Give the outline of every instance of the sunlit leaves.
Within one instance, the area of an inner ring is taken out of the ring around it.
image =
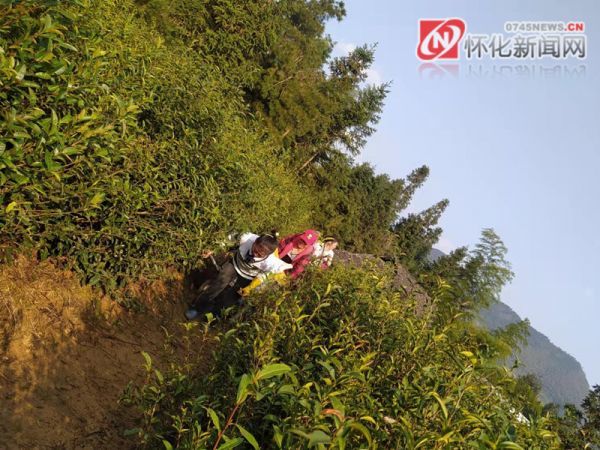
[[[204,398],[208,414],[204,420],[180,412],[175,416],[187,424],[180,437],[180,445],[185,448],[200,440],[208,446],[214,445],[217,431],[230,440],[241,438],[253,447],[253,438],[260,447],[274,445],[278,448],[419,448],[434,449],[457,448],[555,448],[556,436],[541,418],[534,426],[517,419],[509,391],[504,388],[511,383],[510,373],[496,367],[477,350],[477,337],[452,315],[437,317],[435,327],[427,318],[415,314],[415,300],[396,295],[385,269],[374,269],[369,272],[339,268],[324,274],[309,274],[294,291],[265,290],[259,297],[248,298],[250,305],[218,333],[219,348],[207,378],[193,391],[185,391],[184,398]],[[171,420],[164,415],[154,431],[160,435]],[[299,323],[297,317],[309,315]],[[203,432],[192,432],[198,426]]]

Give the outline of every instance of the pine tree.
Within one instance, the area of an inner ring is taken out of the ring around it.
[[[398,203],[398,210],[403,211],[409,204],[412,199],[415,192],[424,184],[428,177],[430,172],[429,168],[425,165],[413,170],[408,176],[405,183],[406,184]]]
[[[600,385],[595,385],[589,392],[582,404],[582,406],[585,416],[586,422],[582,429],[588,442],[596,446],[600,446]]]
[[[316,186],[318,206],[314,212],[314,224],[321,230],[338,238],[345,248],[360,252],[382,254],[386,252],[391,238],[389,228],[399,211],[400,200],[404,194],[405,184],[403,179],[391,179],[386,175],[377,175],[369,164],[351,166],[347,163],[348,157],[340,154],[325,164],[320,164],[315,171],[314,181]]]
[[[416,272],[425,267],[428,263],[428,256],[432,247],[439,239],[443,230],[436,225],[450,202],[445,199],[418,214],[410,214],[406,217],[399,220],[393,227],[393,232],[396,236],[397,242],[396,254],[400,262],[410,270]]]
[[[476,302],[476,308],[486,307],[496,301],[499,301],[499,296],[503,287],[513,279],[514,274],[511,270],[511,265],[506,259],[507,249],[500,237],[490,227],[483,230],[479,243],[471,253],[465,267],[470,284],[470,290]]]

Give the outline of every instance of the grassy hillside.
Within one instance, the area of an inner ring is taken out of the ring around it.
[[[423,167],[404,180],[391,180],[385,175],[376,175],[370,167],[351,162],[377,123],[387,86],[360,87],[374,54],[369,47],[361,47],[345,58],[330,58],[332,43],[323,33],[325,20],[343,16],[343,5],[334,1],[316,2],[292,1],[280,2],[176,0],[79,1],[27,0],[0,6],[0,102],[3,116],[0,125],[0,257],[8,258],[20,247],[33,248],[40,257],[65,256],[89,283],[111,290],[133,276],[157,274],[166,263],[184,269],[197,262],[200,250],[222,239],[229,231],[242,229],[294,231],[309,225],[337,235],[348,247],[381,253],[390,247],[389,225],[429,173]]]
[[[2,159],[0,223],[3,229],[2,247],[8,254],[16,242],[33,248],[43,257],[50,255],[71,257],[90,283],[109,287],[131,275],[155,272],[164,262],[183,266],[196,260],[199,250],[230,229],[250,226],[265,229],[276,224],[282,228],[306,224],[308,215],[301,188],[295,178],[286,175],[286,156],[275,157],[277,146],[251,119],[240,89],[229,81],[223,70],[203,49],[189,49],[181,32],[160,21],[162,13],[151,14],[158,2],[75,2],[29,1],[3,6],[0,63],[2,78],[2,109],[4,115],[0,132]]]

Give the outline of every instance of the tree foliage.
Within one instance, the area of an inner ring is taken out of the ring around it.
[[[376,174],[367,166],[355,166],[350,156],[358,153],[379,117],[387,86],[362,86],[373,57],[373,48],[365,46],[334,60],[330,56],[333,44],[324,31],[325,21],[344,17],[343,3],[331,0],[266,2],[222,0],[210,2],[200,0],[78,1],[27,0],[3,5],[0,16],[0,214],[2,258],[24,247],[34,249],[40,257],[66,257],[89,283],[111,288],[141,274],[152,275],[168,264],[187,269],[196,263],[199,252],[233,229],[294,231],[318,223],[324,233],[337,233],[342,241],[357,249],[372,249],[381,244],[398,212],[398,202],[407,196],[404,182]],[[345,211],[359,211],[358,204],[368,200],[371,207],[340,227]],[[381,194],[381,199],[371,199],[370,193]],[[369,213],[378,217],[370,224]],[[338,191],[349,197],[340,200]]]
[[[415,300],[401,295],[391,284],[391,272],[375,268],[363,270],[339,268],[325,273],[314,273],[293,291],[267,291],[251,299],[243,311],[222,324],[214,351],[214,362],[208,375],[201,380],[191,379],[185,367],[178,367],[161,379],[150,373],[147,383],[130,391],[126,401],[138,407],[143,421],[140,427],[131,431],[146,445],[156,445],[164,441],[180,448],[215,448],[225,437],[238,445],[255,441],[265,448],[515,448],[558,448],[557,436],[550,430],[549,418],[532,414],[530,422],[520,419],[518,413],[521,403],[513,402],[514,380],[506,370],[497,366],[479,349],[480,335],[471,331],[456,319],[457,309],[433,308],[425,315],[416,315]],[[436,306],[447,301],[446,294],[442,292],[433,300]]]
[[[415,272],[419,271],[427,264],[430,251],[441,236],[442,230],[438,223],[443,213],[449,204],[449,200],[445,199],[417,214],[412,213],[407,216],[400,219],[393,227],[393,231],[396,237],[397,243],[396,253],[399,259],[406,267]]]
[[[349,165],[347,156],[339,155],[315,168],[313,181],[319,194],[314,214],[314,222],[317,227],[337,236],[345,247],[360,252],[382,255],[393,251],[395,238],[389,230],[390,224],[394,222],[400,212],[407,206],[414,191],[424,182],[429,170],[425,167],[415,170],[405,179],[392,180],[385,174],[376,175],[371,166],[364,164],[353,166]]]
[[[548,408],[550,413],[554,418],[554,427],[564,445],[564,449],[595,448],[600,447],[600,386],[596,385],[589,391],[580,408],[573,405],[566,405],[562,416],[556,409]]]

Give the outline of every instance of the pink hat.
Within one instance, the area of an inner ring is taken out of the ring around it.
[[[313,245],[317,240],[319,236],[319,234],[316,230],[309,229],[304,232],[297,237],[297,239],[299,239],[306,243],[308,245]]]

